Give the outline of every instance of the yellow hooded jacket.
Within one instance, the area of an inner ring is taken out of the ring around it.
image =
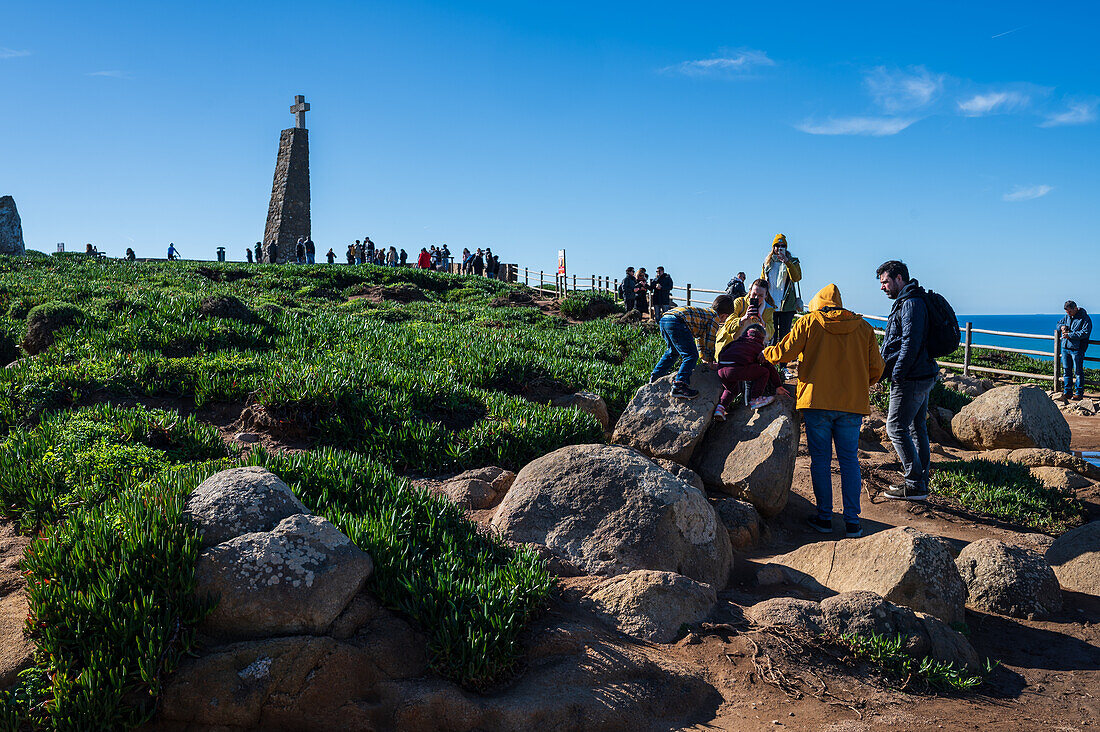
[[[796,320],[791,331],[779,344],[764,349],[763,356],[772,363],[788,362],[798,357],[797,408],[833,410],[866,415],[870,413],[869,386],[877,383],[885,368],[872,327],[859,315],[843,309],[839,288],[830,283],[816,294],[809,304],[810,313]]]

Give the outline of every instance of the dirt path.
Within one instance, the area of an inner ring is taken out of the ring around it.
[[[1072,414],[1065,414],[1066,419],[1070,426],[1072,434],[1071,441],[1071,449],[1079,451],[1100,451],[1100,416],[1087,416]]]
[[[29,539],[16,533],[11,522],[0,518],[0,689],[8,686],[14,679],[16,674],[28,665],[33,646],[23,637],[23,627],[28,610],[24,590],[25,581],[18,566]]]

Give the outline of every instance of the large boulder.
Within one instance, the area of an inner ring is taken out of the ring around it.
[[[979,664],[979,657],[969,642],[939,619],[893,603],[872,592],[855,591],[838,594],[818,602],[808,600],[782,597],[763,601],[747,609],[744,614],[751,621],[762,628],[779,627],[794,630],[811,637],[822,635],[835,639],[850,636],[869,637],[872,633],[893,638],[900,635],[907,653],[917,659],[930,656],[941,662],[976,668]]]
[[[1040,616],[1058,612],[1062,606],[1061,590],[1054,572],[1044,559],[1036,553],[990,538],[986,538],[971,543],[964,548],[956,559],[956,565],[968,591],[968,605],[978,609],[1016,617]]]
[[[717,598],[713,587],[675,573],[647,570],[636,570],[602,582],[581,601],[582,606],[589,607],[598,616],[610,622],[625,634],[644,640],[660,643],[670,643],[676,640],[683,625],[694,625],[704,620],[714,608]]]
[[[324,632],[347,606],[369,577],[373,569],[371,558],[324,518],[299,514],[282,520],[272,531],[244,534],[203,551],[196,564],[196,594],[219,597],[218,604],[202,626],[211,635],[236,638],[256,638],[299,633],[315,634]]]
[[[670,396],[672,375],[641,387],[630,402],[616,424],[612,439],[613,443],[631,447],[652,458],[664,458],[687,465],[710,424],[722,389],[717,373],[706,368],[699,368],[693,374],[691,386],[699,391],[699,396],[690,400],[677,399]]]
[[[1000,448],[1026,448],[1043,447],[1067,452],[1070,444],[1070,428],[1061,412],[1043,389],[1033,385],[1010,385],[994,388],[977,397],[953,418],[951,424],[953,434],[964,445],[972,449],[985,450]]]
[[[492,520],[492,526],[511,541],[543,544],[588,574],[615,575],[638,569],[660,570],[678,573],[718,588],[725,587],[733,558],[728,536],[704,495],[631,448],[605,445],[575,445],[559,449],[528,464],[519,473]]]
[[[202,536],[203,547],[210,547],[241,535],[271,530],[282,520],[294,515],[310,513],[281,479],[266,469],[258,466],[248,466],[224,470],[206,479],[190,494],[185,507],[185,514],[195,522]]]
[[[799,422],[792,399],[778,396],[770,405],[758,410],[741,407],[731,410],[725,421],[712,423],[692,465],[709,488],[727,493],[753,504],[764,517],[775,516],[785,507],[792,485],[799,440]]]
[[[948,623],[963,622],[965,615],[964,607],[967,596],[967,589],[960,576],[948,547],[943,540],[909,527],[898,527],[862,538],[815,542],[774,558],[758,572],[757,580],[763,584],[784,582],[804,586],[817,591],[847,592],[861,590],[873,592],[895,603],[936,616]]]
[[[719,499],[713,504],[719,518],[729,533],[732,546],[736,549],[741,549],[758,544],[763,537],[767,536],[767,527],[756,508],[750,503],[729,497]]]
[[[7,255],[25,255],[25,246],[21,224],[21,220],[13,197],[9,195],[0,197],[0,254]]]
[[[1055,573],[1062,588],[1067,590],[1100,596],[1100,521],[1093,521],[1068,532],[1057,538],[1046,552],[1045,558]]]

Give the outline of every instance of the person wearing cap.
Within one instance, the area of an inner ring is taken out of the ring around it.
[[[626,267],[625,274],[623,279],[618,286],[618,294],[623,298],[626,311],[629,312],[634,309],[635,303],[635,294],[634,290],[636,283],[635,272],[634,267]]]
[[[799,259],[790,255],[785,235],[781,233],[774,237],[771,251],[764,260],[760,278],[768,281],[770,294],[775,304],[775,330],[770,344],[775,345],[790,332],[795,314],[798,310],[798,296],[795,284],[801,280],[802,274]],[[785,370],[784,374],[788,379],[792,375]],[[785,369],[786,363],[780,363],[779,367]]]

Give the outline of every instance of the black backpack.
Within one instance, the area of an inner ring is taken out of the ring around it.
[[[925,303],[928,317],[928,326],[926,336],[926,348],[930,357],[934,359],[943,357],[951,354],[960,346],[961,334],[956,314],[947,300],[941,295],[931,290],[925,290],[922,297]]]

